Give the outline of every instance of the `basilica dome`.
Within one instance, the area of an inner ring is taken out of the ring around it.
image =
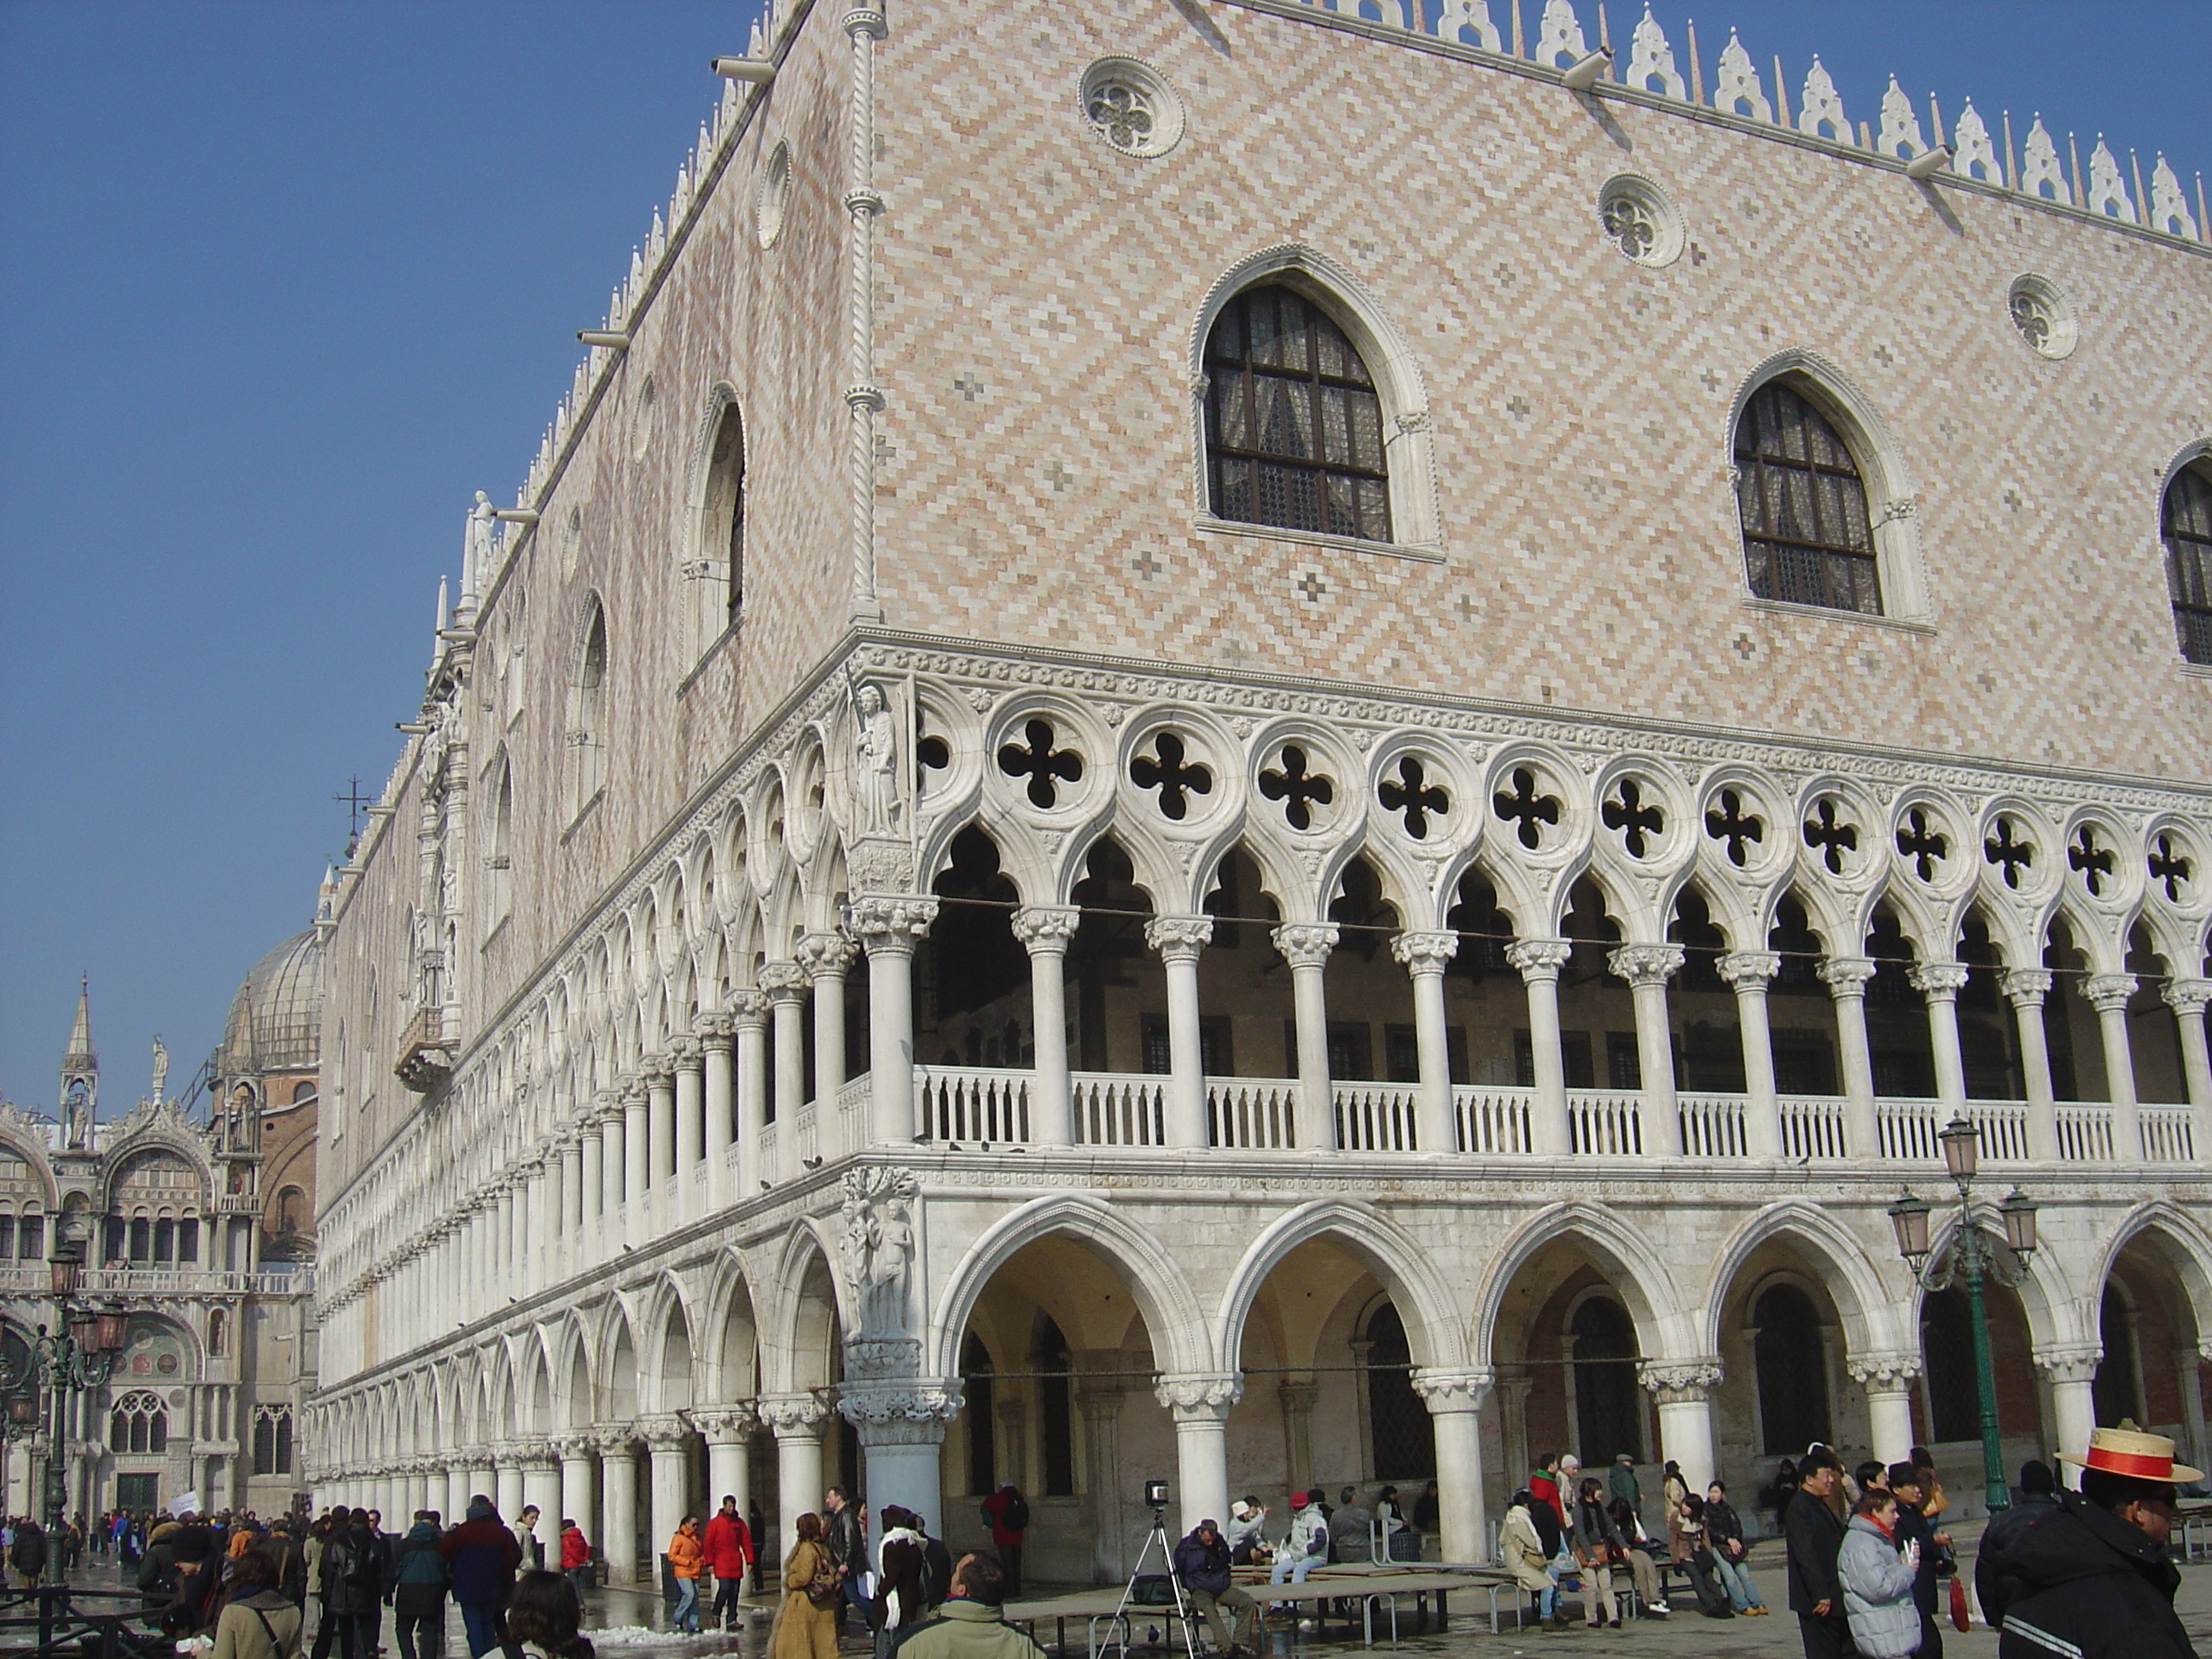
[[[282,942],[257,962],[240,982],[228,1018],[218,1068],[225,1074],[316,1069],[319,1060],[323,995],[319,950],[314,929],[309,928]]]

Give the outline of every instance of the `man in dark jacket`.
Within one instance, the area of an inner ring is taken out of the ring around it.
[[[2050,1466],[2032,1459],[2022,1466],[2016,1504],[1990,1520],[1976,1547],[1974,1587],[1985,1621],[1993,1627],[2002,1627],[2008,1591],[2003,1583],[2004,1566],[2010,1547],[2026,1527],[2056,1503],[2057,1479]]]
[[[14,1545],[9,1553],[9,1564],[20,1577],[21,1588],[28,1589],[38,1584],[46,1567],[49,1553],[48,1540],[36,1519],[27,1518],[16,1528]]]
[[[1260,1613],[1252,1597],[1231,1583],[1231,1552],[1214,1520],[1207,1518],[1178,1542],[1173,1553],[1172,1567],[1189,1600],[1207,1621],[1218,1644],[1225,1650],[1227,1659],[1255,1659],[1260,1650]]]
[[[439,1547],[448,1569],[452,1595],[461,1611],[471,1659],[478,1659],[493,1647],[503,1644],[502,1611],[514,1587],[520,1554],[514,1535],[501,1522],[490,1498],[478,1493],[470,1499],[465,1520],[446,1534]]]
[[[849,1605],[861,1613],[865,1623],[867,1613],[866,1603],[860,1597],[861,1577],[867,1570],[867,1547],[860,1514],[842,1487],[832,1486],[825,1492],[823,1542],[843,1591],[838,1606],[841,1627],[844,1607]]]
[[[392,1596],[397,1638],[403,1659],[442,1659],[442,1634],[450,1576],[441,1549],[442,1538],[436,1522],[427,1512],[418,1512],[396,1553]]]
[[[1841,1477],[1841,1464],[1825,1449],[1809,1455],[1800,1470],[1799,1493],[1819,1501],[1790,1503],[1786,1517],[1788,1606],[1797,1614],[1804,1659],[1841,1659],[1853,1652],[1837,1565],[1844,1533],[1827,1500]]]
[[[1937,1613],[1939,1570],[1951,1540],[1948,1533],[1939,1533],[1921,1511],[1926,1497],[1920,1468],[1910,1462],[1900,1462],[1884,1468],[1883,1483],[1896,1498],[1895,1541],[1901,1552],[1908,1544],[1917,1544],[1919,1553],[1913,1595],[1922,1620],[1921,1643],[1914,1659],[1942,1659],[1943,1647]]]
[[[1999,1659],[2196,1659],[2196,1653],[2172,1604],[2180,1575],[2165,1549],[2176,1499],[2175,1482],[2203,1479],[2201,1473],[2173,1463],[2172,1440],[2126,1427],[2093,1430],[2088,1450],[2082,1458],[2061,1457],[2081,1467],[2081,1491],[2057,1492],[2053,1504],[2032,1517],[2006,1545],[2001,1570],[2003,1622]]]

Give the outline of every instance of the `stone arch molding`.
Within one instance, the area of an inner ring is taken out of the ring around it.
[[[2087,1285],[2084,1319],[2094,1319],[2094,1304],[2114,1273],[2124,1249],[2147,1234],[2160,1234],[2171,1248],[2162,1254],[2190,1302],[2200,1345],[2212,1338],[2212,1232],[2183,1206],[2166,1199],[2137,1204],[2112,1230]]]
[[[1723,1310],[1747,1261],[1759,1247],[1780,1238],[1796,1243],[1811,1257],[1825,1291],[1838,1310],[1849,1352],[1917,1348],[1917,1340],[1906,1341],[1899,1328],[1896,1303],[1858,1238],[1822,1209],[1803,1200],[1786,1200],[1770,1204],[1745,1221],[1730,1237],[1713,1265],[1699,1314],[1704,1352],[1721,1352]]]
[[[1637,1328],[1639,1346],[1651,1350],[1644,1357],[1654,1361],[1692,1360],[1701,1352],[1690,1341],[1695,1329],[1688,1315],[1673,1299],[1668,1273],[1631,1225],[1603,1206],[1579,1200],[1551,1205],[1526,1221],[1504,1244],[1486,1275],[1474,1325],[1473,1364],[1477,1370],[1488,1370],[1494,1365],[1493,1336],[1506,1291],[1520,1271],[1546,1246],[1563,1238],[1577,1238],[1611,1274]]]
[[[1433,554],[1442,554],[1439,504],[1434,474],[1431,410],[1425,384],[1409,337],[1384,305],[1349,268],[1326,252],[1303,243],[1287,242],[1252,252],[1215,277],[1197,308],[1188,343],[1187,364],[1192,395],[1194,500],[1198,519],[1206,527],[1273,532],[1213,518],[1209,495],[1205,438],[1206,345],[1223,308],[1239,293],[1264,281],[1279,282],[1312,300],[1346,331],[1374,378],[1382,402],[1394,544]]]
[[[1172,1373],[1210,1373],[1215,1370],[1214,1345],[1203,1308],[1180,1265],[1155,1237],[1103,1199],[1087,1194],[1061,1194],[1036,1199],[1005,1216],[971,1246],[939,1295],[927,1335],[928,1372],[943,1376],[960,1375],[959,1346],[974,1310],[989,1280],[1023,1246],[1054,1234],[1066,1234],[1102,1255],[1123,1275],[1146,1324],[1159,1368]]]
[[[1791,347],[1768,356],[1742,378],[1731,400],[1722,435],[1723,465],[1733,482],[1735,434],[1752,395],[1775,380],[1793,376],[1810,386],[1823,412],[1838,425],[1862,470],[1874,533],[1885,616],[1897,620],[1932,621],[1929,592],[1918,536],[1920,495],[1905,448],[1876,404],[1838,363],[1811,348]],[[1732,488],[1729,515],[1733,525],[1738,517]]]
[[[1285,1213],[1257,1235],[1232,1273],[1215,1322],[1215,1344],[1225,1366],[1234,1367],[1251,1310],[1267,1277],[1298,1245],[1324,1237],[1345,1247],[1380,1279],[1406,1323],[1415,1365],[1431,1369],[1462,1367],[1467,1362],[1466,1320],[1421,1243],[1383,1213],[1366,1204],[1341,1200],[1315,1200]]]

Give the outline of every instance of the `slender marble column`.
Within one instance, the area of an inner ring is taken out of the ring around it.
[[[1397,934],[1391,941],[1392,956],[1410,975],[1413,996],[1419,1094],[1415,1112],[1418,1146],[1425,1152],[1449,1153],[1460,1151],[1450,1072],[1444,996],[1444,975],[1459,946],[1455,933],[1412,931]]]
[[[1217,1517],[1228,1508],[1229,1491],[1225,1421],[1242,1394],[1242,1376],[1231,1373],[1166,1373],[1156,1379],[1155,1398],[1173,1414],[1178,1467],[1176,1495],[1179,1504],[1182,1532],[1187,1534],[1202,1518]]]
[[[769,1105],[768,1041],[770,1002],[762,992],[750,989],[733,994],[732,1012],[736,1025],[736,1060],[738,1087],[738,1117],[734,1196],[740,1200],[751,1197],[769,1177],[760,1158]]]
[[[2051,1345],[2033,1351],[2033,1362],[2046,1373],[2050,1382],[2055,1444],[2061,1449],[2087,1446],[2092,1431],[2096,1425],[2093,1382],[2102,1358],[2102,1346],[2098,1343]],[[2073,1465],[2060,1466],[2069,1485],[2078,1485],[2078,1470]]]
[[[910,1146],[915,1133],[912,957],[936,916],[939,902],[931,896],[871,894],[856,896],[850,903],[851,924],[868,954],[871,1087],[870,1141],[875,1145],[898,1148]]]
[[[2197,1145],[2200,1162],[2207,1154],[2203,1115],[2212,1107],[2212,1052],[2208,1052],[2206,1009],[2212,998],[2212,979],[2178,977],[2169,981],[2160,994],[2175,1016],[2183,1065],[2187,1102],[2199,1112]]]
[[[1340,936],[1338,927],[1329,923],[1291,923],[1274,927],[1271,940],[1291,969],[1297,1068],[1297,1143],[1302,1150],[1332,1149],[1339,1144],[1328,1051],[1325,966]]]
[[[693,1411],[690,1415],[707,1442],[709,1462],[708,1505],[717,1508],[724,1496],[734,1496],[739,1516],[747,1514],[750,1504],[749,1443],[758,1419],[749,1403],[740,1402],[726,1407]]]
[[[776,1129],[775,1167],[761,1170],[763,1180],[783,1181],[796,1174],[800,1166],[797,1119],[805,1103],[805,1074],[803,1000],[808,992],[804,971],[795,963],[785,960],[764,963],[757,971],[762,991],[769,1001],[772,1026],[773,1079],[772,1112]]]
[[[705,1163],[705,1200],[710,1212],[718,1213],[732,1201],[730,1156],[736,1136],[736,1024],[727,1012],[703,1015],[698,1023],[699,1038],[704,1054],[703,1121],[699,1154]]]
[[[672,1224],[690,1220],[696,1212],[703,1139],[705,1057],[702,1043],[693,1036],[672,1037],[669,1048],[674,1070],[673,1127],[671,1192],[663,1213]]]
[[[589,1542],[605,1543],[598,1513],[596,1490],[596,1438],[587,1432],[574,1432],[556,1437],[551,1444],[560,1465],[560,1517],[573,1518]]]
[[[1489,1557],[1479,1413],[1495,1378],[1486,1370],[1422,1368],[1413,1375],[1413,1387],[1423,1398],[1432,1417],[1437,1472],[1442,1560],[1446,1563],[1479,1563]]]
[[[636,1431],[632,1424],[603,1425],[598,1431],[605,1509],[604,1535],[600,1541],[610,1577],[618,1582],[632,1582],[638,1577],[637,1474],[633,1443]]]
[[[623,1089],[623,1179],[624,1241],[634,1247],[643,1244],[648,1237],[646,1212],[648,1160],[647,1087],[642,1079],[633,1079]]]
[[[1658,1414],[1662,1450],[1665,1457],[1678,1464],[1690,1492],[1702,1493],[1714,1477],[1715,1464],[1711,1413],[1711,1393],[1722,1379],[1723,1367],[1717,1356],[1681,1362],[1646,1361],[1638,1365],[1638,1381],[1654,1397]]]
[[[1507,961],[1522,975],[1528,1005],[1534,1087],[1529,1151],[1547,1156],[1565,1156],[1573,1151],[1564,1071],[1558,1000],[1559,975],[1571,956],[1572,942],[1564,939],[1528,939],[1517,941],[1506,949]]]
[[[1774,1160],[1782,1155],[1779,1109],[1768,1013],[1768,987],[1781,968],[1780,953],[1762,949],[1723,954],[1717,965],[1719,975],[1735,992],[1746,1082],[1747,1149],[1753,1158]]]
[[[1666,985],[1685,960],[1684,947],[1672,944],[1644,944],[1620,946],[1608,953],[1608,966],[1614,974],[1628,981],[1633,1000],[1644,1101],[1644,1146],[1647,1156],[1680,1157],[1684,1150],[1674,1069],[1673,1047]]]
[[[647,1146],[645,1180],[650,1206],[666,1214],[665,1195],[673,1175],[675,1158],[675,1075],[678,1064],[672,1050],[647,1056],[642,1063],[647,1096]]]
[[[647,1444],[650,1463],[650,1507],[651,1526],[648,1540],[657,1565],[659,1553],[665,1552],[688,1507],[688,1447],[690,1428],[680,1414],[672,1413],[640,1418],[636,1428]]]
[[[2090,975],[2080,983],[2081,994],[2096,1009],[2102,1040],[2108,1092],[2112,1106],[2114,1153],[2118,1161],[2133,1163],[2144,1158],[2127,1013],[2128,1002],[2138,986],[2135,975],[2121,973]]]
[[[1865,1016],[1865,988],[1876,969],[1871,957],[1831,956],[1821,963],[1818,973],[1830,988],[1838,1029],[1839,1059],[1845,1093],[1846,1140],[1849,1155],[1856,1159],[1872,1159],[1881,1156],[1880,1131]]]
[[[1146,944],[1162,956],[1165,971],[1170,1069],[1164,1130],[1166,1145],[1174,1148],[1200,1149],[1208,1144],[1206,1085],[1204,1073],[1196,966],[1199,956],[1212,937],[1212,920],[1208,916],[1157,916],[1145,925]]]
[[[1030,956],[1036,1061],[1029,1129],[1031,1145],[1063,1146],[1073,1144],[1074,1125],[1065,1004],[1065,959],[1072,939],[1080,922],[1080,911],[1072,906],[1026,906],[1012,913],[1012,929]]]
[[[1926,1003],[1938,1097],[1948,1117],[1964,1115],[1966,1108],[1962,1057],[1956,1017],[1956,1000],[1970,976],[1966,965],[1956,962],[1932,961],[1914,964],[1908,971],[1908,981],[1923,994]]]
[[[848,975],[860,951],[853,940],[838,933],[809,933],[798,940],[798,961],[809,977],[812,998],[815,1097],[825,1115],[846,1081],[846,1021],[845,994]]]
[[[1922,1370],[1918,1355],[1907,1352],[1872,1352],[1847,1357],[1847,1372],[1865,1391],[1868,1405],[1871,1447],[1875,1455],[1887,1463],[1908,1460],[1914,1441],[1911,1392],[1912,1381]]]
[[[775,1436],[778,1460],[779,1531],[776,1540],[758,1541],[763,1560],[781,1560],[796,1538],[796,1522],[801,1514],[817,1510],[823,1492],[822,1437],[828,1411],[811,1393],[759,1396],[755,1404],[761,1419]]]
[[[2058,1156],[2055,1102],[2043,1010],[2054,978],[2051,971],[2044,969],[2006,969],[2001,975],[2001,987],[2013,1008],[2027,1107],[2029,1157],[2039,1161],[2055,1161]]]

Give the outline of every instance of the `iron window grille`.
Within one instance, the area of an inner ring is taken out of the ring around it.
[[[2166,550],[2170,591],[2179,647],[2186,662],[2212,666],[2212,477],[2201,459],[2180,470],[2166,493],[2163,504],[2161,534]]]
[[[1863,479],[1843,439],[1804,397],[1784,383],[1770,383],[1753,394],[1738,424],[1735,443],[1739,502],[1748,581],[1753,593],[1763,599],[1878,615],[1884,610]]]

